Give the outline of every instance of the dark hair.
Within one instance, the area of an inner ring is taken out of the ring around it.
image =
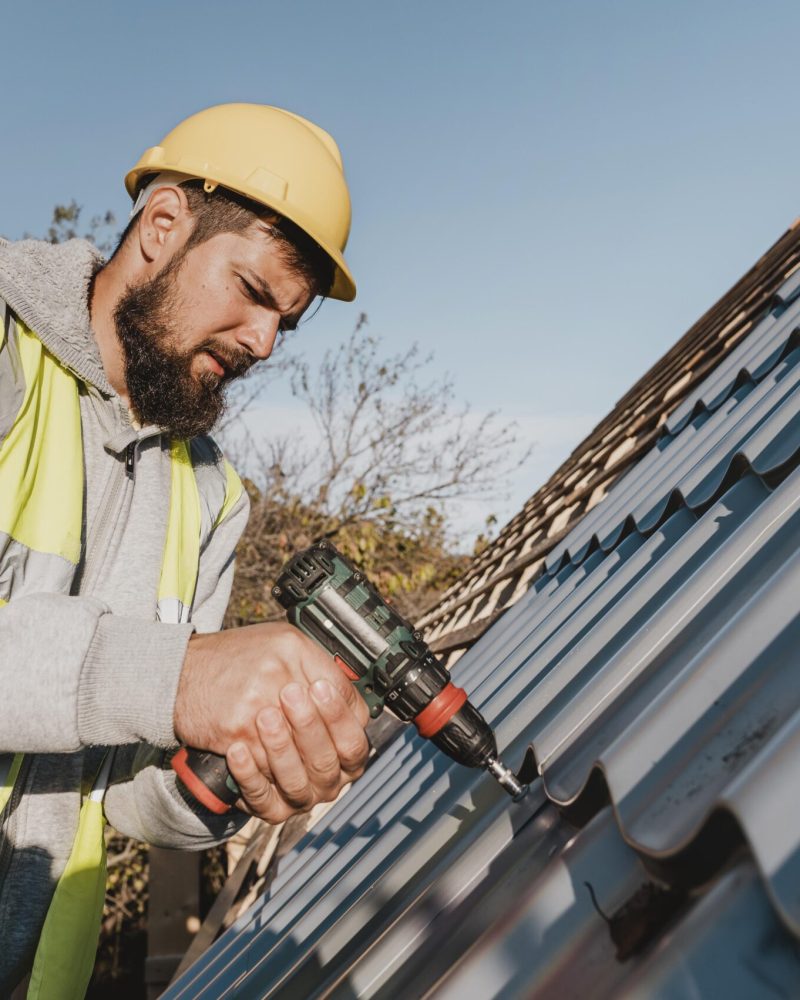
[[[190,211],[195,218],[194,228],[181,252],[181,257],[194,247],[221,233],[231,232],[236,233],[243,232],[258,220],[265,224],[284,263],[296,274],[305,279],[314,293],[321,296],[327,295],[333,283],[335,266],[325,251],[297,225],[277,212],[242,195],[220,186],[210,193],[205,191],[203,180],[193,179],[179,184],[185,193]],[[112,258],[117,253],[139,220],[140,212],[127,225]],[[151,181],[152,175],[142,178],[142,187]]]

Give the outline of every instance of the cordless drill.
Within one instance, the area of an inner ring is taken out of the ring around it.
[[[322,541],[296,554],[284,567],[272,592],[292,623],[327,650],[364,699],[373,719],[387,706],[402,722],[413,721],[420,733],[462,766],[485,768],[516,801],[528,790],[499,759],[494,733],[463,690],[452,684],[449,674],[421,638],[421,633],[389,606],[360,571],[328,541]],[[173,757],[172,766],[187,789],[210,810],[219,814],[229,811],[241,794],[223,756],[185,747]]]

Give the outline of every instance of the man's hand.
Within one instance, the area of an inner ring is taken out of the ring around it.
[[[240,806],[271,823],[279,823],[294,813],[308,811],[315,803],[334,800],[343,786],[362,774],[369,748],[364,729],[370,716],[365,703],[325,651],[291,625],[270,623],[191,637],[179,683],[174,713],[175,734],[183,744],[225,755],[230,769],[243,794]]]

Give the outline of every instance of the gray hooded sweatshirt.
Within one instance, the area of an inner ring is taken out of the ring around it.
[[[163,847],[199,849],[214,845],[233,833],[247,817],[219,818],[182,797],[168,762],[175,740],[172,718],[178,681],[190,633],[219,630],[230,592],[235,547],[248,516],[246,493],[217,528],[209,528],[221,506],[225,480],[220,453],[210,438],[197,438],[190,444],[206,529],[191,625],[161,624],[154,617],[166,531],[171,471],[168,440],[156,427],[134,428],[124,405],[108,384],[90,324],[87,300],[91,281],[102,262],[89,243],[77,240],[57,246],[38,242],[0,243],[0,319],[9,331],[18,317],[79,380],[85,483],[82,559],[71,594],[22,593],[0,610],[0,753],[23,752],[26,756],[12,796],[0,816],[0,995],[6,995],[30,967],[52,893],[68,859],[77,826],[81,787],[90,786],[106,747],[117,747],[105,808],[107,819],[119,832]],[[19,406],[19,367],[10,334],[0,349],[0,442],[4,440]],[[0,583],[5,557],[0,544]]]

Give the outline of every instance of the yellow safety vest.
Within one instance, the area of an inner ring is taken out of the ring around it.
[[[14,422],[0,449],[0,530],[15,544],[45,557],[46,591],[67,593],[82,551],[83,463],[78,380],[51,355],[34,334],[17,319],[16,332],[26,392]],[[91,978],[105,894],[106,872],[103,801],[115,754],[112,748],[106,755],[91,790],[82,803],[76,836],[65,868],[50,903],[35,956],[28,993],[29,1000],[81,1000]],[[173,623],[190,621],[198,573],[201,538],[200,498],[187,441],[177,440],[171,444],[171,490],[168,521],[158,594],[158,620]],[[227,462],[224,504],[213,524],[220,524],[240,497],[243,485]],[[0,783],[0,814],[10,800],[24,755],[14,754]]]

